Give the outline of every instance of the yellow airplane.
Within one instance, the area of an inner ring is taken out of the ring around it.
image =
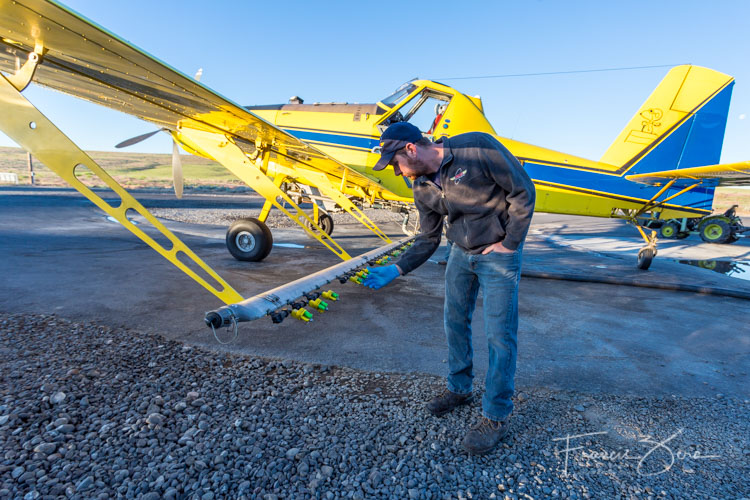
[[[726,183],[746,183],[750,177],[750,162],[718,166],[733,78],[715,71],[695,66],[674,67],[623,130],[600,161],[592,161],[497,136],[484,114],[481,100],[434,81],[413,80],[376,104],[305,104],[300,100],[279,106],[242,107],[56,2],[47,0],[0,0],[0,129],[154,249],[228,305],[243,298],[85,154],[21,94],[32,82],[139,117],[166,130],[189,152],[217,160],[267,200],[258,218],[236,221],[227,232],[227,244],[234,257],[244,260],[263,260],[271,250],[272,236],[264,222],[274,206],[346,262],[351,256],[330,236],[332,226],[316,202],[310,214],[300,207],[299,199],[326,200],[344,209],[390,245],[394,244],[359,208],[364,205],[381,204],[404,207],[413,200],[408,180],[394,175],[392,170],[374,173],[380,132],[392,122],[408,120],[433,139],[476,130],[494,134],[520,159],[537,186],[537,211],[628,219],[638,228],[647,244],[639,253],[639,268],[647,268],[656,252],[656,231],[649,234],[640,226],[645,218],[666,220],[709,215],[715,186]],[[90,170],[122,198],[119,205],[110,205],[82,182],[84,170]],[[161,244],[126,218],[129,210],[139,213],[169,241]],[[710,235],[733,230],[730,225],[716,218]],[[296,185],[315,189],[302,194],[293,190]]]
[[[392,170],[373,172],[380,134],[391,122],[408,121],[418,126],[424,135],[435,139],[470,131],[480,131],[493,134],[519,158],[533,179],[538,191],[536,211],[602,217],[617,217],[633,222],[648,244],[639,254],[639,268],[647,269],[656,251],[654,236],[647,236],[640,226],[654,220],[664,223],[659,234],[664,237],[678,237],[686,234],[686,227],[678,219],[704,217],[697,229],[706,242],[733,242],[745,229],[737,217],[727,214],[706,217],[711,211],[714,190],[719,180],[726,184],[743,182],[748,163],[718,166],[733,82],[732,78],[716,71],[696,66],[685,65],[673,68],[645,102],[599,161],[592,161],[498,136],[485,116],[481,100],[434,81],[416,80],[405,83],[394,93],[374,104],[322,103],[306,104],[296,95],[288,104],[245,107],[251,112],[379,183],[385,190],[379,201],[392,204],[412,200],[410,180],[393,174]],[[274,166],[273,161],[267,174],[315,187],[314,180],[294,171]],[[319,218],[316,204],[314,217],[330,236],[333,228],[332,219],[324,213]],[[199,155],[204,155],[197,146],[178,134],[173,134],[183,147]],[[251,260],[233,245],[230,227],[228,245],[233,255],[242,260]],[[341,188],[345,194],[363,199],[362,193]],[[125,142],[129,145],[153,134],[146,134]],[[702,177],[698,182],[696,172],[687,168],[701,167]],[[316,202],[320,197],[304,196],[304,200]],[[678,169],[683,181],[673,180]],[[675,170],[661,172],[667,166]],[[294,194],[305,194],[298,188]]]

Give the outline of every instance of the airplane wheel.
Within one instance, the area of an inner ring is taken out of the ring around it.
[[[321,213],[319,217],[318,225],[322,228],[325,233],[330,236],[332,234],[334,227],[334,223],[332,218],[329,214]],[[311,229],[313,229],[311,224],[305,220],[305,226]]]
[[[704,222],[699,230],[701,239],[705,242],[719,244],[726,243],[731,237],[731,230],[729,224],[722,219],[716,218]]]
[[[653,248],[649,247],[641,248],[638,254],[637,267],[643,270],[647,270],[650,266],[654,256],[655,256],[655,252]]]
[[[242,261],[260,261],[267,257],[272,248],[273,242],[272,233],[264,223],[252,218],[246,218],[237,220],[231,224],[227,231],[226,238],[226,244],[229,251],[235,259]]]
[[[660,235],[662,238],[669,239],[677,238],[679,233],[679,227],[677,223],[673,221],[670,221],[663,224],[660,229]]]

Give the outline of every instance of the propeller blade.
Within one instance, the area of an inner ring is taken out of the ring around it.
[[[175,194],[178,199],[182,198],[183,192],[183,176],[182,167],[179,148],[177,142],[173,140],[172,167],[173,183]]]
[[[161,128],[154,131],[131,138],[121,142],[116,145],[115,144],[115,148],[122,148],[127,147],[140,142],[151,137],[152,136],[162,131],[168,130],[164,128]]]

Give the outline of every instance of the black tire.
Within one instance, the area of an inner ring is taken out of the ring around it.
[[[690,234],[690,233],[686,231],[687,232],[679,232],[676,237],[678,239],[683,239],[687,238]]]
[[[271,250],[273,245],[273,239],[271,231],[264,223],[252,218],[246,218],[237,220],[231,224],[227,231],[226,238],[226,244],[229,251],[235,259],[242,261],[250,261],[255,262],[260,261],[267,257]]]
[[[329,237],[334,229],[334,223],[332,217],[328,214],[322,212],[319,216],[318,224]],[[315,231],[317,230],[305,219],[305,226]]]
[[[638,254],[637,267],[642,270],[647,270],[650,266],[652,261],[655,254],[654,249],[650,247],[641,248]]]
[[[699,229],[700,236],[703,241],[708,243],[721,244],[726,243],[732,236],[730,225],[725,221],[719,218],[712,218],[710,219],[704,220]]]
[[[676,239],[680,233],[680,226],[674,221],[668,221],[662,225],[659,231],[662,238],[667,239]]]

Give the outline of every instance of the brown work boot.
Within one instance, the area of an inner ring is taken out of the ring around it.
[[[503,437],[508,433],[509,427],[509,418],[503,421],[494,421],[482,416],[479,422],[470,429],[465,436],[462,444],[465,450],[473,454],[484,454],[488,452],[498,445]]]
[[[435,397],[426,405],[429,412],[436,416],[441,416],[451,411],[460,405],[464,405],[472,402],[472,393],[466,394],[465,395],[454,393],[445,388],[442,393]]]

